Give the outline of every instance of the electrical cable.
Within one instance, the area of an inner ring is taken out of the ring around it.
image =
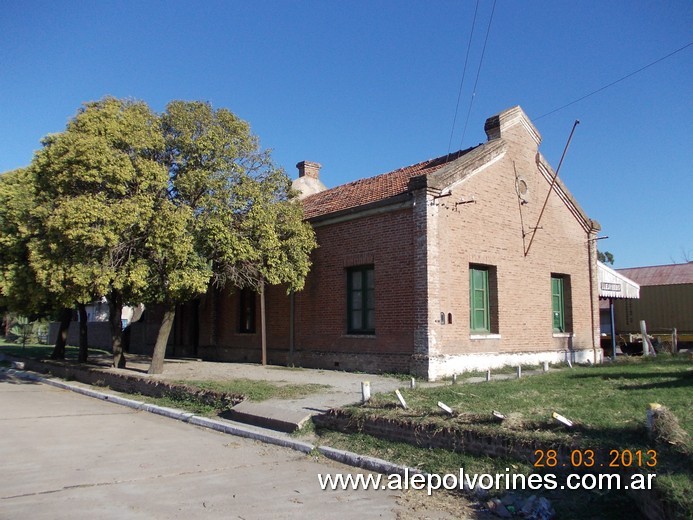
[[[542,115],[533,119],[535,121],[559,111],[581,101],[606,89],[660,62],[680,52],[693,45],[693,42],[688,44],[644,66],[639,69],[624,76],[590,93]]]
[[[473,104],[475,98],[477,86],[484,58],[490,31],[495,11],[496,5],[496,0],[494,1],[491,14],[488,25],[480,60],[475,81],[467,115],[462,135],[460,142],[460,150],[463,144]]]
[[[468,43],[464,64],[461,82],[460,83],[455,111],[452,125],[447,154],[449,156],[452,144],[452,141],[458,113],[462,90],[465,79],[470,50],[476,22],[479,4],[479,0],[477,0]]]

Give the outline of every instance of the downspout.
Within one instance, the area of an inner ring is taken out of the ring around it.
[[[610,318],[610,326],[612,349],[612,360],[616,362],[616,348],[615,325],[614,300],[613,296],[609,298]]]
[[[594,364],[597,365],[597,346],[595,340],[595,315],[594,282],[593,278],[594,276],[593,253],[592,249],[596,247],[596,231],[592,221],[590,224],[590,229],[588,233],[587,250],[588,256],[589,278],[590,311],[591,325],[590,333],[593,346],[593,356]]]

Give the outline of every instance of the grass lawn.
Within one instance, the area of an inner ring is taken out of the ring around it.
[[[176,381],[178,383],[206,390],[236,394],[242,394],[252,401],[262,401],[274,398],[281,399],[294,399],[304,397],[330,387],[326,385],[310,383],[306,384],[279,384],[268,381],[261,380],[239,379],[216,381]]]
[[[578,437],[594,446],[617,447],[640,446],[643,440],[646,412],[649,403],[657,402],[667,407],[677,416],[681,426],[689,433],[693,433],[693,416],[690,412],[693,387],[693,364],[684,356],[673,357],[660,355],[656,358],[630,358],[618,363],[565,369],[536,376],[474,384],[462,384],[401,390],[409,409],[400,408],[395,394],[376,394],[368,405],[350,407],[354,414],[374,415],[447,425],[482,426],[489,429],[509,427],[519,433],[528,432],[534,435],[540,432],[548,438],[559,440]],[[572,430],[567,430],[554,421],[551,416],[554,410],[576,423]],[[512,418],[506,426],[488,420],[494,410]],[[440,401],[451,407],[456,414],[450,418],[436,405]]]
[[[584,448],[620,449],[653,447],[645,428],[648,403],[657,402],[669,408],[689,435],[693,432],[693,417],[690,410],[693,396],[693,364],[686,355],[676,357],[661,355],[656,358],[628,358],[619,363],[559,370],[536,376],[488,383],[447,385],[401,391],[408,405],[408,410],[401,409],[395,394],[378,394],[366,405],[346,408],[355,416],[385,417],[418,423],[432,423],[442,426],[510,433],[521,438],[543,441],[574,441]],[[476,457],[444,450],[432,450],[373,438],[367,435],[350,435],[321,431],[322,443],[390,460],[438,474],[455,473],[464,466],[466,472],[489,473],[504,473],[508,467],[514,473],[530,474],[535,470],[529,462],[486,457]],[[570,492],[547,493],[563,518],[622,518],[625,514],[637,519],[638,515],[625,493]],[[693,511],[691,467],[691,441],[689,436],[688,443],[673,450],[663,446],[656,469],[658,488],[683,510]],[[551,418],[553,410],[576,422],[573,429],[565,429]],[[489,420],[493,409],[509,417],[503,424]],[[440,401],[451,407],[456,414],[449,418],[436,404]],[[585,511],[596,511],[594,516],[587,515]]]
[[[10,343],[2,339],[0,342],[0,352],[12,356],[38,360],[49,358],[54,349],[54,345],[34,344],[28,344],[23,347],[15,343]],[[65,356],[67,360],[77,360],[79,351],[79,347],[69,345],[65,347]],[[89,355],[112,355],[109,351],[99,349],[91,347],[89,349]]]

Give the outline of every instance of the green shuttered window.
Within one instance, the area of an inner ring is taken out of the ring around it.
[[[552,300],[552,309],[553,331],[556,332],[566,332],[565,307],[565,302],[564,281],[563,277],[555,276],[551,276]]]
[[[470,267],[470,326],[471,332],[482,333],[490,333],[490,309],[489,286],[489,269],[479,266],[474,267]]]

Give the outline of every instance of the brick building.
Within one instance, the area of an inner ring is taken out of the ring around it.
[[[595,237],[600,225],[588,218],[559,179],[552,183],[554,171],[537,150],[542,137],[519,106],[487,119],[485,126],[488,141],[473,148],[326,190],[319,178],[320,164],[302,161],[295,186],[302,190],[306,217],[315,229],[319,247],[313,252],[313,265],[303,291],[287,296],[284,287],[270,287],[266,294],[268,363],[348,370],[409,372],[431,380],[467,370],[541,361],[601,361]],[[175,353],[189,352],[206,359],[259,362],[260,354],[259,298],[248,290],[207,293],[190,311],[181,314],[174,333]],[[545,199],[551,189],[541,221],[537,224]]]

